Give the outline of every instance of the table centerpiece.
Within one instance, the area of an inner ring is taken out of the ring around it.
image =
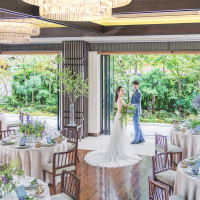
[[[1,198],[7,195],[14,189],[15,189],[16,185],[14,184],[16,184],[14,180],[14,176],[17,176],[18,181],[23,175],[25,173],[21,170],[17,169],[13,167],[9,167],[9,165],[5,164],[0,171],[0,198]]]
[[[35,141],[35,140],[39,138],[40,139],[42,139],[43,135],[45,132],[45,122],[41,122],[37,120],[35,121],[31,121],[33,120],[26,122],[28,123],[23,124],[20,126],[20,130],[19,131],[24,134],[24,137],[27,137],[27,142],[31,142],[30,143]]]

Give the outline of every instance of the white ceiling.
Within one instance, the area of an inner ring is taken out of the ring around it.
[[[195,34],[197,35],[164,35],[144,36],[114,36],[94,37],[65,37],[45,38],[31,38],[31,43],[61,43],[62,41],[75,40],[82,40],[87,41],[91,43],[100,43],[123,42],[159,42],[186,41],[200,41],[200,34]]]

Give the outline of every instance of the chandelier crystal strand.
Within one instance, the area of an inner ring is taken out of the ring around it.
[[[40,14],[42,17],[56,20],[73,21],[91,21],[101,19],[107,19],[111,17],[112,13],[112,4],[111,0],[94,0],[96,1],[88,0],[84,0],[85,4],[78,5],[74,6],[71,5],[58,3],[54,4],[53,3],[49,4],[45,4],[41,6],[40,7]]]
[[[129,4],[132,0],[112,0],[112,8],[115,8],[125,6]]]
[[[30,36],[26,34],[10,33],[0,33],[0,43],[30,43]]]

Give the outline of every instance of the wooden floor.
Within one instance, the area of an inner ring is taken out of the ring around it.
[[[78,167],[77,174],[81,181],[80,200],[136,200],[148,200],[148,178],[152,173],[152,164],[151,157],[147,156],[142,156],[143,160],[139,163],[135,165],[121,168],[107,168],[95,167],[88,164],[84,161],[84,156],[90,151],[86,150],[79,150],[79,155],[80,163],[78,163]]]

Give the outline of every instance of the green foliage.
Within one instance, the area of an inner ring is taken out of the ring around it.
[[[57,65],[61,59],[59,56],[17,56],[13,57],[7,57],[3,60],[7,60],[6,65],[10,66],[7,74],[13,74],[12,85],[12,96],[5,96],[1,99],[2,103],[0,107],[0,111],[5,111],[18,113],[20,109],[21,110],[25,111],[23,112],[40,113],[41,112],[50,114],[52,113],[56,114],[57,112]]]
[[[189,128],[190,126],[193,130],[197,125],[200,126],[200,120],[198,119],[194,119],[196,118],[190,120]]]
[[[88,95],[88,90],[89,88],[88,83],[88,79],[83,79],[83,73],[78,73],[74,72],[67,68],[66,69],[57,73],[60,81],[61,82],[57,85],[62,85],[61,89],[60,91],[66,94],[67,94],[68,98],[69,98],[71,103],[74,102],[72,103],[76,102],[77,99],[82,96],[82,95],[87,97]]]
[[[126,102],[130,102],[130,93],[132,90],[132,80],[140,80],[140,89],[143,95],[142,102],[142,108],[154,114],[160,111],[164,110],[171,113],[174,113],[178,110],[183,115],[188,115],[192,113],[198,113],[191,105],[192,101],[195,96],[199,94],[200,84],[200,56],[192,55],[125,55],[121,56],[114,56],[114,74],[115,89],[121,84],[125,89],[125,96]],[[156,115],[151,117],[151,121],[156,121],[157,117],[161,117]]]

